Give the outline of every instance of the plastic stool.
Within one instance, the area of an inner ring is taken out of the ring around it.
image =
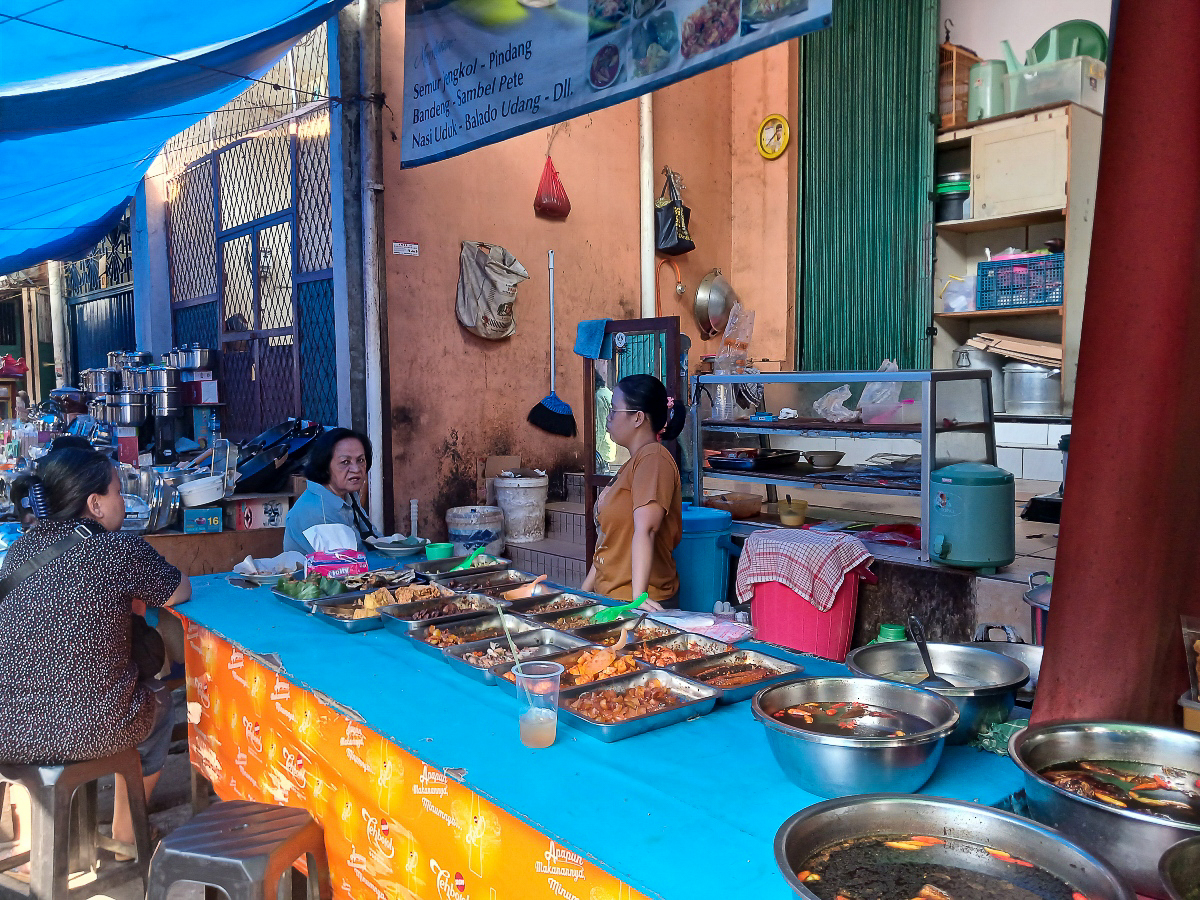
[[[308,897],[312,900],[329,900],[333,895],[322,829],[305,810],[247,801],[225,801],[215,803],[172,832],[161,841],[150,863],[148,900],[162,900],[176,881],[190,881],[221,889],[232,900],[275,900],[280,879],[300,856],[305,856],[308,869]]]
[[[32,802],[31,853],[16,854],[0,859],[0,871],[31,862],[29,883],[0,872],[0,898],[34,897],[38,900],[65,900],[69,897],[102,893],[106,887],[126,880],[135,872],[145,887],[151,848],[140,757],[136,748],[96,760],[49,765],[0,763],[0,781],[19,784],[30,793]],[[136,846],[132,847],[96,832],[96,780],[110,774],[122,774],[126,783]],[[97,860],[97,848],[137,856],[130,861]],[[76,872],[92,872],[96,878],[75,889],[68,888],[69,877]]]

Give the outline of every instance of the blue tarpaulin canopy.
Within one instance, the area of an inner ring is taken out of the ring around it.
[[[82,251],[102,237],[121,216],[138,183],[166,141],[231,100],[268,71],[298,38],[335,14],[350,0],[209,0],[192,4],[151,3],[141,0],[0,0],[0,274]]]

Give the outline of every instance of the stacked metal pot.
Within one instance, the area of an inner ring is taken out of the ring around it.
[[[210,365],[211,351],[196,344],[186,348],[172,349],[169,354],[164,354],[162,364],[152,364],[153,355],[147,351],[109,352],[107,367],[83,370],[80,374],[82,390],[88,400],[89,410],[98,421],[124,426],[141,426],[150,415],[162,417],[176,416],[181,412],[180,393],[180,371],[206,368]]]

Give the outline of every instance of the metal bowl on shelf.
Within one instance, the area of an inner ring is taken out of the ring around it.
[[[822,850],[834,844],[885,836],[933,835],[948,842],[938,849],[944,866],[991,875],[998,879],[1016,881],[1033,877],[1036,870],[1067,884],[1073,893],[1091,900],[1134,900],[1134,895],[1105,861],[1050,828],[1000,810],[968,802],[906,794],[879,793],[817,803],[793,815],[780,826],[774,841],[775,858],[781,874],[795,893],[806,900],[820,900],[798,876]],[[990,847],[1030,864],[1019,867],[983,850]],[[862,847],[864,863],[879,865],[871,856],[880,849]],[[851,885],[833,885],[831,890],[848,889]],[[959,892],[955,896],[968,898],[972,894]],[[1020,896],[1038,896],[1034,891]],[[828,880],[821,887],[830,890]]]
[[[953,732],[960,716],[953,703],[928,690],[867,678],[837,677],[812,677],[764,688],[754,696],[751,707],[754,717],[764,725],[771,750],[785,775],[802,789],[818,796],[835,797],[881,791],[916,791],[929,780],[937,766],[947,736]],[[777,712],[811,702],[861,703],[914,716],[929,724],[928,729],[898,737],[877,737],[832,735],[787,724],[774,717]]]
[[[948,688],[929,688],[957,705],[960,715],[957,727],[947,740],[952,744],[966,743],[988,726],[1007,720],[1013,708],[1018,690],[1030,679],[1029,669],[1018,660],[987,650],[959,644],[929,643],[928,648],[935,672],[955,686]],[[855,674],[916,686],[927,676],[916,642],[898,641],[863,646],[850,651],[845,663]]]
[[[1025,789],[1031,817],[1058,829],[1108,860],[1140,895],[1159,898],[1170,898],[1159,868],[1159,859],[1180,840],[1200,837],[1200,821],[1196,824],[1111,805],[1061,788],[1040,774],[1048,767],[1081,761],[1130,762],[1181,769],[1194,775],[1200,766],[1200,735],[1180,730],[1126,722],[1048,722],[1022,729],[1009,740],[1009,753],[1024,775]]]

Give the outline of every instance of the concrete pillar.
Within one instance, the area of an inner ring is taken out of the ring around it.
[[[139,184],[135,194],[131,219],[131,235],[134,269],[134,312],[137,349],[151,351],[156,359],[173,346],[165,199],[165,158],[160,154]]]
[[[48,261],[47,266],[50,309],[55,368],[55,377],[56,387],[61,387],[67,384],[71,377],[71,362],[68,346],[66,305],[63,290],[63,271],[61,261]]]
[[[1108,73],[1108,93],[1072,429],[1071,451],[1044,660],[1033,718],[1105,718],[1164,723],[1176,722],[1177,699],[1188,684],[1179,615],[1200,615],[1196,545],[1200,515],[1200,478],[1196,474],[1200,432],[1200,188],[1200,55],[1200,5],[1193,0],[1161,0],[1120,5]],[[1172,60],[1170,77],[1164,77],[1163,60]]]

